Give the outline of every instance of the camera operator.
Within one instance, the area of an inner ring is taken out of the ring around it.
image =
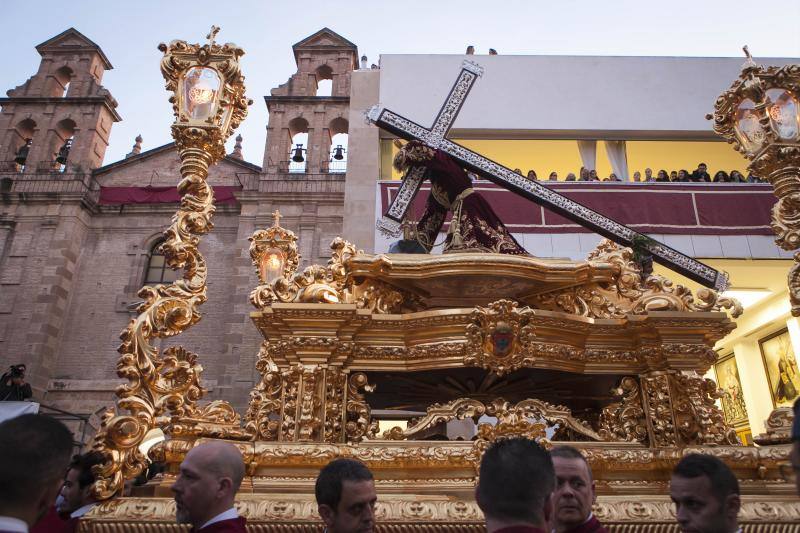
[[[18,364],[10,367],[9,371],[4,374],[0,378],[0,401],[24,401],[32,397],[32,390],[30,385],[24,381],[26,366],[23,364]]]

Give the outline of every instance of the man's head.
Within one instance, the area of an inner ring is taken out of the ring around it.
[[[91,491],[91,486],[96,480],[94,472],[92,470],[94,466],[104,463],[104,457],[100,452],[93,451],[85,454],[74,456],[70,464],[66,474],[61,492],[63,499],[63,503],[58,510],[70,513],[84,506],[97,501]]]
[[[645,175],[648,179],[652,177],[652,169],[650,168],[646,168],[645,171]]]
[[[579,174],[582,179],[587,179],[589,176],[589,171],[587,168],[583,167],[581,167],[580,172]]]
[[[245,468],[241,452],[232,443],[216,442],[206,442],[195,447],[189,451],[180,466],[178,478],[171,488],[175,494],[176,508],[176,518],[178,523],[190,523],[196,528],[202,527],[208,520],[229,509],[233,506],[235,496],[245,475]]]
[[[598,178],[598,176],[596,170],[593,169],[589,171],[589,178],[593,180],[597,180]]]
[[[551,495],[555,486],[555,474],[550,454],[535,442],[524,438],[500,439],[492,444],[483,456],[480,466],[478,486],[476,488],[476,501],[486,517],[487,528],[490,532],[495,529],[512,525],[529,525],[542,528],[550,519],[552,512]]]
[[[364,463],[357,460],[344,458],[332,461],[321,470],[315,483],[315,494],[319,513],[324,522],[329,533],[371,533],[375,524],[375,506],[377,499],[373,475]]]
[[[590,468],[582,454],[575,448],[568,446],[559,446],[550,450],[556,477],[556,488],[553,494],[554,517],[553,522],[557,532],[565,531],[584,523],[589,517],[595,498],[595,487]]]
[[[92,494],[92,484],[96,481],[92,467],[106,462],[101,452],[89,452],[84,454],[73,457],[64,480],[64,486],[60,488],[63,501],[58,511],[70,513],[98,500]]]
[[[60,489],[72,449],[72,433],[60,422],[47,416],[30,414],[17,417],[6,421],[0,424],[0,503],[0,515],[15,517],[25,521],[30,527],[43,517],[53,504]]]
[[[698,171],[702,173],[708,172],[707,171],[707,165],[704,163],[699,163],[698,167]]]
[[[737,529],[737,517],[740,507],[739,484],[732,471],[719,459],[712,456],[697,454],[689,454],[682,459],[673,470],[670,486],[670,496],[676,507],[676,518],[683,533],[734,533]]]

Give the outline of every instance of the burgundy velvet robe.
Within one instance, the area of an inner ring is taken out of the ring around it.
[[[541,529],[535,527],[529,526],[510,526],[512,527],[502,528],[494,533],[548,533]]]
[[[246,533],[246,519],[242,517],[236,517],[238,518],[219,521],[212,524],[199,530],[192,528],[191,533]]]
[[[590,520],[578,526],[567,531],[566,533],[608,533],[604,527],[595,516],[592,516]]]
[[[448,155],[436,150],[432,159],[415,163],[425,166],[428,170],[425,176],[431,180],[432,190],[427,200],[425,212],[418,223],[417,228],[424,247],[430,250],[444,222],[448,211],[457,208],[454,204],[458,196],[466,190],[472,187],[472,182],[466,172]],[[526,251],[512,236],[487,202],[478,192],[474,192],[463,198],[460,210],[459,228],[464,248],[504,254],[527,255]],[[446,237],[444,252],[453,247],[453,235],[451,231]]]

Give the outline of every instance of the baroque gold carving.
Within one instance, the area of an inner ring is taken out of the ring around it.
[[[397,494],[380,494],[376,509],[376,518],[381,530],[401,532],[424,532],[485,531],[482,514],[474,501],[453,498],[449,496],[421,496]],[[246,517],[249,525],[259,531],[314,531],[322,524],[312,496],[269,495],[247,496],[239,497],[235,505],[239,514]],[[592,511],[612,531],[663,532],[675,524],[674,504],[664,495],[641,495],[634,499],[621,495],[599,495]],[[96,506],[84,519],[89,528],[102,527],[104,531],[123,531],[133,523],[140,523],[150,531],[180,531],[174,522],[175,504],[171,498],[137,498],[114,499]],[[793,496],[779,496],[769,497],[743,495],[738,523],[772,533],[793,532],[800,517],[800,503]]]
[[[693,372],[680,373],[671,371],[668,372],[655,372],[642,378],[647,417],[651,431],[651,445],[656,447],[680,445],[735,445],[739,444],[735,431],[725,422],[721,411],[714,402],[721,395],[713,380],[705,379]]]
[[[365,309],[375,313],[386,313],[395,312],[404,304],[414,307],[415,297],[382,281],[374,279],[365,280],[358,284],[350,277],[347,262],[350,257],[363,252],[347,241],[337,237],[331,243],[332,256],[325,267],[318,265],[310,265],[300,273],[295,274],[293,269],[286,268],[284,275],[270,283],[262,283],[253,290],[250,297],[251,303],[261,310],[274,302],[291,303],[355,303],[359,309]],[[270,242],[271,235],[263,232],[276,231],[274,226],[268,230],[258,230],[252,237],[251,254],[254,264],[258,265],[262,254],[267,249],[267,245],[256,246],[259,241]],[[290,250],[290,256],[297,257],[294,234],[280,228],[284,242],[291,241],[291,246],[282,245]],[[297,263],[296,258],[293,263],[287,263],[295,267]]]
[[[764,446],[778,444],[785,444],[791,442],[791,432],[794,419],[794,415],[792,409],[788,407],[781,407],[773,410],[765,422],[766,432],[755,437],[754,440],[757,444]]]
[[[588,256],[587,260],[609,262],[615,267],[612,282],[594,282],[547,293],[540,297],[537,307],[559,311],[594,318],[622,318],[629,314],[645,314],[650,311],[718,311],[729,309],[733,317],[738,317],[742,311],[741,305],[736,299],[719,296],[715,290],[700,288],[695,295],[683,285],[673,285],[672,281],[660,275],[651,274],[644,279],[640,268],[633,260],[633,251],[629,248],[624,248],[605,238]]]
[[[370,392],[374,390],[373,386],[369,385],[367,377],[363,372],[358,372],[351,375],[347,381],[347,396],[346,407],[347,421],[345,425],[345,436],[347,442],[358,442],[366,438],[375,438],[378,430],[378,422],[371,419],[371,410],[360,391],[363,390]]]
[[[263,341],[256,367],[262,375],[261,381],[251,393],[245,427],[254,440],[297,442],[321,441],[330,443],[355,442],[374,437],[377,431],[377,421],[372,421],[370,408],[360,390],[373,391],[364,373],[358,372],[349,374],[338,368],[326,368],[316,365],[295,364],[282,371],[273,360],[276,346],[267,341]]]
[[[220,421],[232,431],[235,424],[219,403],[205,410],[197,410],[195,403],[204,392],[199,383],[200,367],[195,355],[179,347],[168,348],[162,356],[151,340],[177,335],[198,322],[201,318],[197,307],[206,301],[207,265],[198,248],[200,237],[213,229],[213,193],[206,181],[209,166],[224,156],[224,142],[246,115],[249,102],[244,95],[245,88],[237,59],[245,52],[234,45],[216,45],[212,40],[203,46],[177,41],[159,47],[164,53],[160,68],[170,90],[176,121],[171,128],[181,160],[179,190],[182,196],[180,206],[165,234],[166,239],[161,248],[168,266],[184,270],[182,278],[169,285],[144,286],[137,294],[145,300],[137,309],[138,315],[122,333],[117,372],[120,377],[128,379],[129,384],[120,386],[117,391],[119,409],[129,411],[129,415],[106,413],[92,447],[104,454],[107,460],[99,470],[92,490],[97,499],[107,499],[122,489],[124,481],[141,473],[148,461],[137,449],[149,429],[166,424],[165,410],[177,418],[186,417],[195,421],[206,420],[215,424]],[[181,113],[176,97],[180,78],[192,65],[212,66],[220,74],[222,85],[216,116],[203,125],[191,125]]]
[[[508,300],[500,300],[490,304],[485,308],[477,306],[471,315],[471,322],[466,329],[466,344],[464,360],[464,366],[480,366],[501,375],[532,363],[532,358],[524,356],[522,346],[534,338],[534,333],[530,322],[533,312],[529,307],[518,309],[518,303]]]
[[[486,413],[486,406],[480,401],[468,398],[460,398],[444,404],[434,404],[430,406],[424,416],[415,421],[404,430],[398,426],[385,431],[382,435],[384,439],[397,440],[402,440],[410,438],[424,430],[434,426],[443,422],[447,422],[454,419],[461,420],[468,418],[476,419]]]
[[[613,391],[621,401],[610,405],[603,409],[600,418],[600,429],[598,433],[603,440],[623,440],[629,442],[646,442],[648,437],[646,415],[643,407],[640,388],[636,377],[627,376],[622,378],[618,387]]]

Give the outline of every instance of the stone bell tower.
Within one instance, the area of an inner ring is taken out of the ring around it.
[[[116,111],[117,102],[101,84],[104,72],[113,68],[101,48],[75,29],[71,28],[35,47],[42,58],[37,72],[23,84],[7,92],[8,98],[0,98],[2,109],[0,116],[0,171],[13,171],[26,173],[59,171],[80,173],[101,166],[113,123],[121,120]],[[28,143],[27,150],[19,150]]]
[[[265,97],[269,113],[268,137],[263,166],[264,171],[269,174],[288,172],[287,165],[291,157],[292,139],[299,133],[308,133],[305,160],[305,172],[311,174],[328,172],[328,164],[332,136],[348,132],[348,120],[351,71],[358,69],[358,55],[357,46],[328,28],[324,28],[292,46],[298,70],[287,82],[272,90],[270,96]],[[331,95],[320,96],[317,91],[319,83],[324,80],[331,80]]]

